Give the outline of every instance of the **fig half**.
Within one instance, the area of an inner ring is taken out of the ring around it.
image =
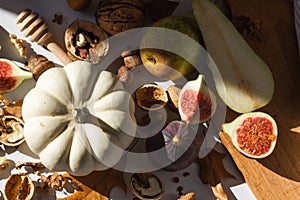
[[[263,158],[269,156],[273,151],[275,147],[278,136],[277,125],[275,121],[271,116],[266,113],[262,112],[252,112],[248,113],[244,113],[231,122],[222,124],[223,131],[231,137],[233,144],[238,151],[247,156],[253,158]]]
[[[189,124],[193,124],[202,123],[207,121],[211,118],[214,113],[216,109],[216,99],[214,94],[210,91],[205,82],[204,76],[200,74],[196,80],[189,81],[185,84],[180,92],[178,106],[180,116],[182,120]]]
[[[26,80],[32,78],[32,76],[33,76],[31,72],[23,70],[14,63],[14,62],[4,58],[0,58],[0,83],[1,81],[0,88],[0,93],[5,93],[10,92],[14,90],[22,84],[24,80]]]
[[[98,64],[102,57],[106,55],[109,47],[107,34],[96,24],[85,20],[76,19],[70,26],[66,29],[64,38],[67,51],[68,55],[70,56],[72,60],[83,60],[91,62],[93,64]]]

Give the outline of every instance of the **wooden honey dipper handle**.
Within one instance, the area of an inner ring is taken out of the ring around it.
[[[48,33],[48,25],[45,23],[43,18],[39,17],[38,13],[33,12],[33,14],[30,9],[24,9],[17,17],[16,22],[19,26],[25,37],[31,36],[29,41],[36,42],[40,45],[44,46],[58,58],[63,64],[67,64],[73,61],[71,61],[71,60],[63,49],[56,43],[52,40],[53,36],[49,31]]]

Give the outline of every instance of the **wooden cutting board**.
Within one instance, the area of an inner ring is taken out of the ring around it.
[[[275,82],[275,93],[271,102],[265,107],[260,110],[271,114],[277,122],[279,132],[278,143],[273,153],[267,158],[257,160],[248,158],[239,153],[233,146],[229,137],[223,133],[220,133],[221,140],[232,156],[243,176],[258,200],[291,200],[300,199],[300,70],[299,53],[298,49],[294,23],[293,8],[293,2],[289,0],[228,0],[234,18],[238,16],[249,16],[260,26],[254,35],[246,34],[245,38],[258,55],[268,64],[273,74]],[[232,120],[239,115],[228,109],[227,122]]]

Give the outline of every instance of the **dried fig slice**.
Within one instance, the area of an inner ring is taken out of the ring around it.
[[[34,194],[34,185],[30,177],[24,174],[12,174],[8,179],[5,185],[4,192],[4,199],[7,200],[17,200],[15,199],[22,200],[31,200]]]
[[[248,113],[244,113],[231,122],[222,124],[222,130],[231,137],[233,144],[238,151],[247,156],[253,158],[262,158],[266,157],[272,153],[275,147],[277,139],[278,134],[276,122],[271,116],[266,113],[260,112],[252,112]]]
[[[25,140],[23,133],[24,125],[24,124],[23,120],[14,116],[9,115],[5,115],[0,118],[0,134],[1,132],[0,138],[0,142],[7,146],[17,146],[24,142]]]
[[[102,57],[106,55],[109,47],[108,38],[107,34],[96,24],[91,22],[79,19],[77,19],[66,29],[64,38],[67,51],[68,55],[70,56],[72,60],[85,60],[90,62],[93,64],[98,64]]]
[[[168,97],[166,91],[165,91],[160,87],[158,85],[152,84],[146,84],[136,90],[135,95],[137,103],[137,105],[146,110],[157,110],[162,108],[166,105],[168,101]]]

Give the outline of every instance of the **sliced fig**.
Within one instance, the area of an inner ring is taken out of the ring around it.
[[[23,70],[14,63],[14,62],[4,58],[0,58],[0,93],[5,93],[10,92],[14,90],[19,86],[21,85],[21,84],[24,80],[32,78],[32,73],[28,71]]]
[[[186,83],[183,87],[180,92],[178,106],[180,116],[182,120],[189,124],[193,124],[202,123],[207,121],[211,118],[214,113],[216,109],[216,99],[214,94],[210,91],[205,82],[204,76],[200,74],[196,80],[190,81]]]
[[[269,156],[273,151],[275,147],[278,135],[277,126],[275,121],[269,114],[262,112],[252,112],[248,113],[244,113],[231,122],[222,124],[223,131],[228,134],[231,138],[234,146],[239,151],[245,155],[252,158],[263,158]]]
[[[64,38],[67,51],[68,55],[70,56],[72,60],[85,60],[91,62],[92,64],[96,64],[100,62],[101,58],[107,54],[109,46],[108,42],[107,35],[97,24],[83,20],[77,19],[66,29]]]

